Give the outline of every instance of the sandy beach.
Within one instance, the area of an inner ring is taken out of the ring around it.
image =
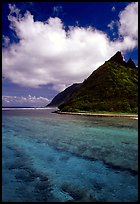
[[[104,113],[91,113],[77,112],[67,112],[55,111],[59,114],[63,114],[74,115],[82,115],[89,116],[104,117],[122,117],[126,118],[137,119],[138,121],[138,115],[136,114],[116,114],[106,113],[108,114]]]

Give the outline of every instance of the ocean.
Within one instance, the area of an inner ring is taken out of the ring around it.
[[[100,117],[76,115],[66,115],[53,113],[54,109],[49,109],[6,109],[2,111],[2,201],[6,202],[92,202],[133,202],[138,201],[138,120],[127,118]]]

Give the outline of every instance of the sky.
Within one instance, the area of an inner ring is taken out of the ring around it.
[[[121,51],[123,56],[126,61],[131,57],[137,66],[138,64],[138,2],[2,2],[2,105],[9,107],[15,106],[18,107],[30,107],[35,106],[42,107],[47,105],[53,98],[56,95],[67,87],[75,83],[83,82],[90,74],[118,51]]]

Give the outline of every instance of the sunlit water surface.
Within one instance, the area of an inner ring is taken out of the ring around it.
[[[54,202],[81,201],[90,202],[98,201],[123,202],[127,201],[129,202],[138,200],[138,181],[137,172],[138,160],[137,156],[138,152],[138,121],[136,120],[121,118],[111,118],[87,116],[65,115],[54,114],[51,109],[47,110],[7,110],[3,111],[2,120],[3,125],[2,130],[2,199],[5,203],[9,201],[16,202],[40,202]]]

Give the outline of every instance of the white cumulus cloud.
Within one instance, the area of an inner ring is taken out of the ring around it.
[[[56,17],[57,16],[62,13],[63,9],[63,7],[61,6],[54,6],[53,9],[53,13]]]
[[[129,4],[119,15],[120,17],[120,24],[119,31],[123,37],[122,39],[118,39],[112,42],[106,34],[106,33],[91,27],[86,28],[77,26],[71,26],[67,31],[64,25],[60,18],[57,17],[53,18],[50,17],[46,22],[35,21],[33,16],[28,10],[22,17],[20,14],[20,10],[13,5],[9,5],[10,11],[8,18],[10,22],[10,26],[15,32],[20,42],[11,44],[7,47],[3,48],[2,55],[2,68],[4,77],[9,79],[14,83],[30,87],[37,87],[41,85],[53,84],[53,88],[60,91],[70,84],[77,82],[81,82],[86,78],[106,60],[108,60],[115,52],[119,50],[124,52],[133,49],[137,46],[136,36],[137,29],[135,29],[128,34],[129,26],[123,26],[129,22],[123,21],[123,17],[129,19],[129,10],[126,8],[130,6],[130,8],[132,17],[137,19],[134,8],[138,4]]]
[[[113,13],[116,9],[115,6],[113,6],[111,10]]]
[[[130,36],[132,38],[137,40],[138,38],[138,2],[133,2],[129,4],[124,10],[120,12],[119,16],[120,18],[119,22],[120,24],[119,29],[119,33],[123,36]]]
[[[6,47],[8,47],[10,43],[10,38],[8,36],[4,36],[3,34],[2,38],[3,36],[3,45]]]
[[[116,23],[113,19],[107,26],[112,30],[113,30]]]

